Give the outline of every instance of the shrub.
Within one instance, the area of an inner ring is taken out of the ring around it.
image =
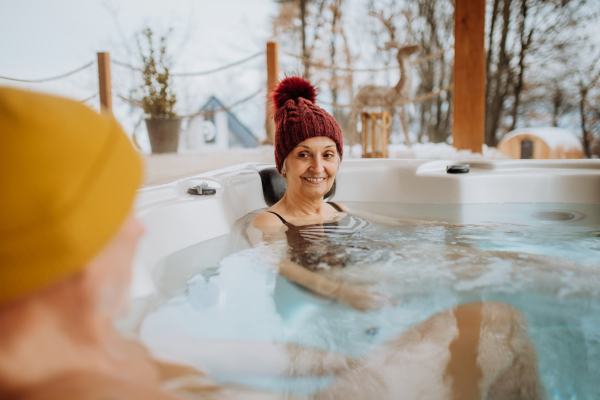
[[[145,113],[150,117],[156,119],[168,119],[176,116],[173,109],[176,102],[176,96],[173,92],[170,72],[171,60],[166,51],[168,34],[160,37],[159,42],[158,51],[155,47],[155,44],[153,39],[154,33],[149,27],[142,31],[144,46],[138,37],[138,46],[143,66],[142,72],[143,78],[143,83],[138,89],[138,93],[141,97],[140,103]]]

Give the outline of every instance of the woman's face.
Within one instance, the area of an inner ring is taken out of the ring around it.
[[[332,187],[339,165],[340,158],[338,152],[336,144],[331,138],[321,136],[308,139],[298,144],[285,160],[285,173],[289,192],[306,196],[310,198],[322,198]]]

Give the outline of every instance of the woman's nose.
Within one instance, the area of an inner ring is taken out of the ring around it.
[[[319,157],[314,157],[313,160],[311,167],[311,170],[316,173],[320,173],[324,171],[323,160]]]

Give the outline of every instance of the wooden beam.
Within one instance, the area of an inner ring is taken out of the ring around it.
[[[485,133],[485,49],[484,45],[485,27],[485,0],[455,0],[455,49],[453,103],[453,146],[460,150],[470,150],[475,153],[481,153]]]
[[[389,158],[388,150],[391,122],[391,117],[389,112],[385,111],[381,113],[381,126],[382,148],[382,158]]]
[[[361,116],[362,118],[362,130],[361,134],[362,146],[363,151],[362,152],[362,158],[368,158],[369,154],[367,150],[368,144],[368,124],[369,114],[365,112],[363,112]]]
[[[274,144],[274,135],[275,129],[272,112],[272,103],[270,96],[271,91],[274,90],[278,82],[279,76],[278,47],[278,42],[267,42],[267,49],[266,53],[267,61],[267,94],[265,127],[266,133],[266,138],[263,142],[263,144]]]
[[[361,141],[363,150],[362,154],[362,158],[388,158],[388,151],[387,147],[389,142],[390,129],[392,120],[389,112],[385,111],[379,113],[361,112],[362,124]],[[368,150],[369,137],[371,144],[371,151]],[[382,121],[379,125],[378,119]],[[379,136],[377,133],[379,128]],[[379,143],[381,147],[377,147]]]
[[[101,107],[101,111],[104,112],[112,113],[112,106],[111,83],[110,62],[110,58],[109,53],[101,52],[97,54],[98,64],[99,86],[99,91]]]

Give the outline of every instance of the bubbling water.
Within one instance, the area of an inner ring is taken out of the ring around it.
[[[431,205],[345,203],[363,219],[368,212],[386,215],[388,220],[380,218],[359,232],[345,237],[329,227],[320,234],[328,243],[345,244],[348,263],[344,268],[322,268],[321,273],[337,281],[368,288],[395,298],[399,305],[370,313],[362,313],[312,294],[275,274],[269,264],[287,253],[284,236],[253,248],[248,243],[246,229],[258,211],[237,222],[231,234],[191,247],[166,258],[157,277],[162,300],[156,310],[146,317],[142,330],[147,334],[165,329],[204,339],[294,343],[352,355],[360,355],[442,310],[473,301],[499,301],[511,304],[525,314],[529,323],[529,334],[536,348],[542,381],[550,398],[600,398],[600,390],[596,381],[600,371],[600,205],[563,204]],[[259,383],[245,380],[244,384],[303,394],[322,387],[322,382],[304,382],[301,390],[292,388],[298,383]],[[417,223],[398,224],[398,219],[423,220]]]

